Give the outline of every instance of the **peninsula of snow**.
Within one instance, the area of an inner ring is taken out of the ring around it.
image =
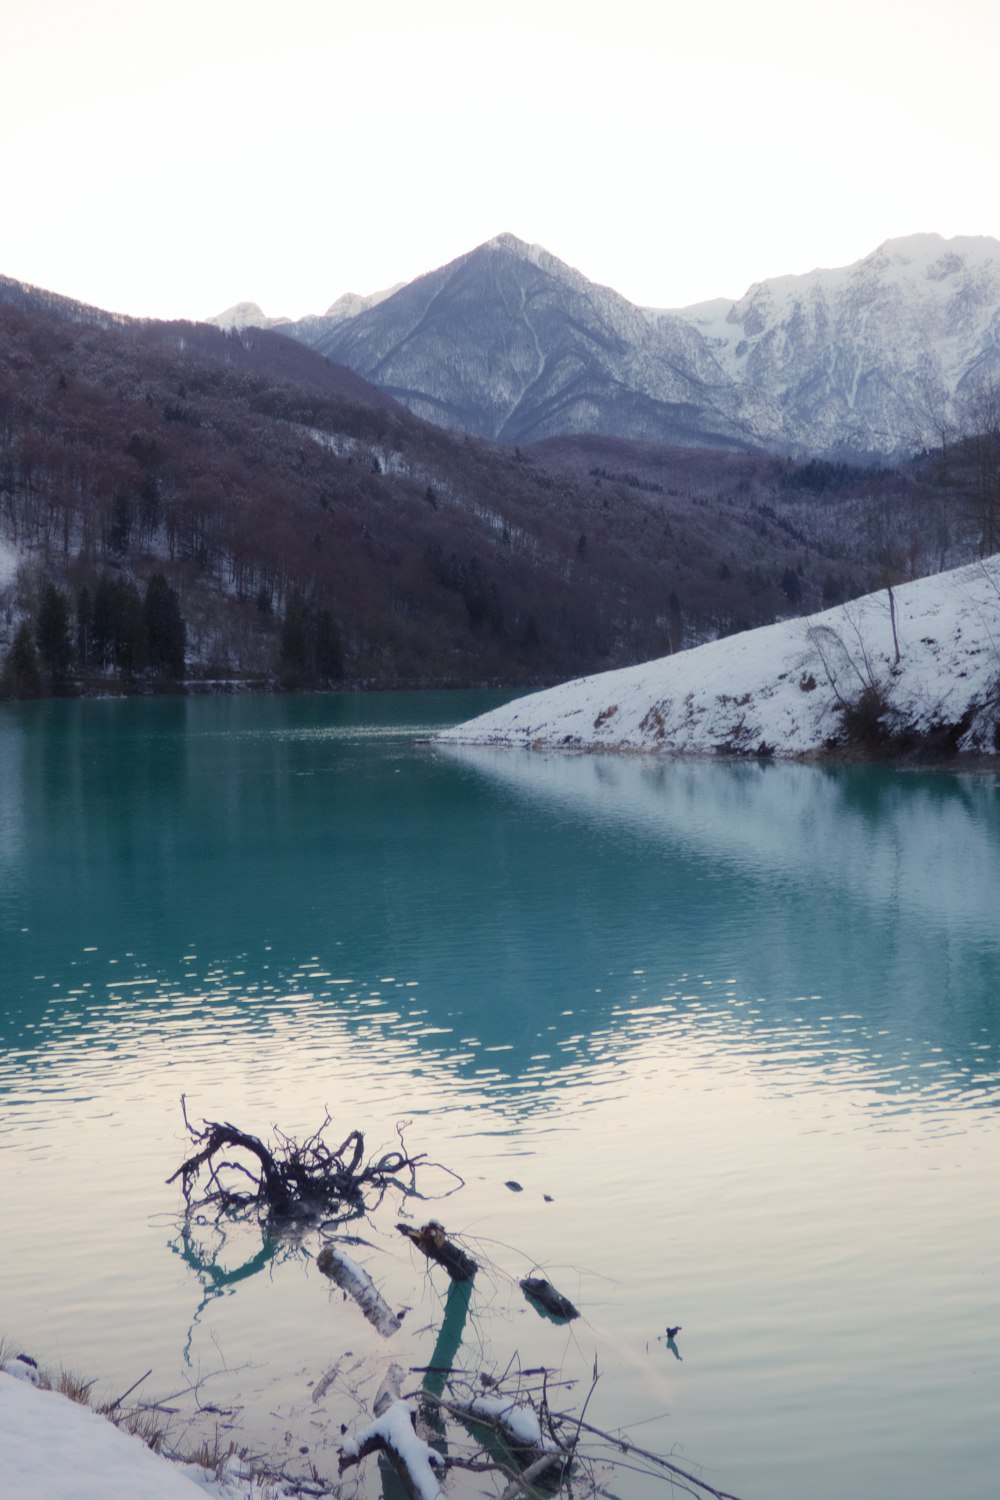
[[[805,758],[846,751],[855,746],[882,754],[922,749],[938,757],[995,755],[1000,751],[1000,555],[975,564],[879,591],[811,617],[796,618],[720,640],[641,665],[586,677],[522,698],[436,736],[440,743],[586,751],[653,752],[678,755],[719,754]]]

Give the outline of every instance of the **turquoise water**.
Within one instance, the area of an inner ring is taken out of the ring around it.
[[[208,1372],[256,1438],[312,1425],[312,1452],[326,1460],[337,1439],[320,1433],[308,1386],[348,1347],[373,1369],[384,1351],[313,1269],[309,1239],[268,1259],[251,1233],[184,1259],[168,1177],[184,1153],[180,1093],[194,1115],[305,1134],[330,1110],[337,1130],[361,1126],[373,1147],[392,1143],[402,1118],[410,1145],[463,1174],[467,1187],[430,1209],[495,1264],[466,1352],[471,1368],[521,1360],[603,1373],[587,1415],[603,1427],[637,1422],[636,1436],[748,1500],[906,1496],[982,1500],[997,1493],[1000,1098],[1000,791],[993,777],[439,750],[426,736],[492,705],[488,694],[360,696],[0,705],[0,1167],[5,1202],[0,1327],[43,1358],[86,1369],[122,1389],[152,1364],[158,1393]],[[440,1293],[400,1249],[390,1220],[372,1230],[369,1268],[408,1314],[402,1362],[427,1360],[440,1319]],[[508,1280],[537,1266],[581,1305],[585,1320],[558,1334],[510,1302]],[[265,1270],[223,1282],[206,1267],[246,1263]],[[656,1336],[678,1323],[677,1358]]]

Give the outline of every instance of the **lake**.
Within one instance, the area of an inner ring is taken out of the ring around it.
[[[370,1242],[352,1251],[407,1318],[388,1345],[315,1269],[315,1233],[267,1246],[256,1228],[181,1237],[175,1171],[188,1146],[180,1109],[260,1134],[309,1134],[330,1110],[334,1144],[358,1126],[373,1152],[405,1140],[466,1180],[460,1192],[409,1210],[437,1217],[485,1262],[458,1360],[469,1371],[544,1365],[582,1383],[559,1398],[578,1407],[599,1364],[588,1421],[618,1427],[746,1500],[986,1500],[996,1494],[1000,1393],[1000,785],[995,777],[791,765],[676,762],[436,748],[427,736],[502,701],[497,695],[432,693],[0,704],[0,1173],[4,1201],[0,1331],[41,1359],[92,1374],[117,1395],[152,1366],[144,1391],[220,1408],[212,1420],[259,1448],[289,1440],[330,1475],[343,1421],[356,1422],[388,1356],[407,1367],[430,1361],[446,1290],[395,1232],[396,1203],[354,1230]],[[520,1298],[515,1280],[536,1269],[583,1311],[568,1327],[541,1320]],[[629,1498],[663,1491],[627,1474],[614,1491]],[[312,1400],[316,1380],[336,1366],[328,1399]],[[428,1191],[455,1185],[429,1168]]]

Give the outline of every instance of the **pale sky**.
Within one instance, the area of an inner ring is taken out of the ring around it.
[[[119,312],[200,319],[247,298],[273,316],[321,312],[344,291],[370,292],[433,269],[503,230],[535,243],[641,305],[680,306],[714,296],[739,297],[755,279],[854,262],[887,238],[923,231],[1000,236],[1000,120],[995,73],[1000,47],[998,0],[690,0],[503,0],[0,0],[0,156],[4,180],[0,272]]]

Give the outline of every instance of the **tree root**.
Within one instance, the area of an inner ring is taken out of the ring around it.
[[[329,1148],[322,1136],[332,1120],[328,1111],[318,1130],[301,1143],[275,1129],[277,1145],[273,1148],[229,1122],[203,1120],[201,1130],[189,1123],[184,1095],[181,1102],[185,1126],[197,1148],[166,1181],[171,1184],[179,1178],[187,1213],[211,1207],[217,1217],[236,1212],[254,1211],[273,1219],[319,1218],[325,1215],[332,1224],[361,1216],[377,1207],[391,1187],[405,1197],[420,1196],[416,1183],[417,1166],[435,1166],[423,1154],[411,1156],[406,1149],[401,1126],[396,1126],[400,1147],[365,1163],[364,1135],[355,1128],[336,1149]],[[461,1185],[463,1181],[446,1168],[440,1167]],[[233,1160],[224,1153],[238,1152]]]

